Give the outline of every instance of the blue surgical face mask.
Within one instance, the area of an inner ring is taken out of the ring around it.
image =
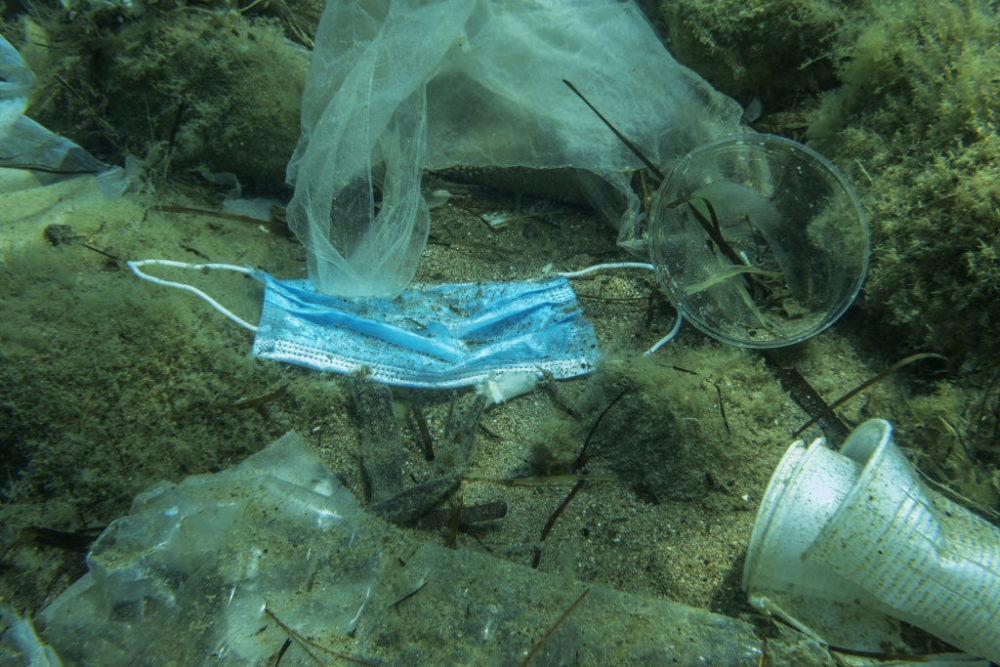
[[[478,384],[505,374],[550,374],[558,380],[589,373],[598,361],[597,341],[591,326],[581,315],[575,295],[564,277],[520,282],[413,285],[396,297],[341,298],[316,292],[306,280],[279,281],[261,271],[227,265],[194,265],[162,260],[142,260],[127,263],[136,275],[150,281],[195,293],[238,324],[256,332],[252,350],[256,356],[302,365],[319,370],[348,373],[367,368],[373,379],[390,384],[418,387],[449,388]],[[250,275],[264,283],[264,303],[257,327],[237,317],[201,291],[189,285],[153,278],[139,269],[149,263],[193,269],[230,269]]]

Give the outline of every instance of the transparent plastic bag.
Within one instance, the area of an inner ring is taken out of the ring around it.
[[[0,35],[0,168],[17,168],[33,170],[41,183],[49,183],[67,176],[74,176],[85,173],[104,172],[106,176],[112,174],[110,165],[102,162],[68,139],[53,133],[24,114],[28,104],[28,98],[36,78],[20,55],[4,37]],[[116,194],[114,186],[106,194]],[[114,179],[106,178],[104,184]]]
[[[389,296],[401,291],[413,276],[426,241],[430,213],[419,190],[422,171],[456,166],[578,169],[607,183],[616,194],[621,240],[635,235],[641,215],[638,199],[629,186],[631,172],[643,165],[561,81],[570,80],[623,132],[659,164],[666,164],[706,141],[738,131],[740,108],[670,56],[635,4],[595,0],[544,0],[495,3],[484,0],[330,0],[320,23],[303,97],[302,135],[287,171],[296,191],[288,209],[289,224],[308,251],[309,278],[318,290],[341,296]]]

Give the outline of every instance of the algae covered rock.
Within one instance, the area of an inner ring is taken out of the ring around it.
[[[746,105],[755,95],[763,98],[766,106],[773,106],[772,100],[806,91],[814,92],[835,84],[836,79],[831,61],[825,57],[848,18],[844,3],[824,0],[683,0],[662,2],[656,15],[662,20],[662,27],[668,48],[679,61],[692,68],[721,90]]]
[[[273,192],[282,188],[286,163],[298,139],[300,99],[309,57],[307,49],[288,40],[289,27],[277,18],[253,17],[233,10],[159,6],[129,12],[109,6],[68,15],[53,9],[41,12],[38,20],[27,19],[10,35],[37,74],[39,83],[28,113],[44,125],[71,138],[106,161],[119,164],[129,155],[141,158],[160,173],[231,172],[258,191]]]
[[[760,0],[749,2],[682,0],[663,4],[656,14],[671,52],[721,90],[746,103],[758,96],[763,102],[763,114],[754,128],[806,141],[842,169],[861,195],[871,228],[873,246],[869,277],[856,306],[894,347],[889,353],[898,356],[917,350],[941,351],[961,366],[976,368],[1000,358],[1000,343],[989,331],[1000,319],[1000,119],[997,109],[1000,25],[996,3],[981,0],[935,3]]]
[[[842,41],[836,50],[842,87],[824,97],[809,130],[813,143],[843,164],[854,162],[855,181],[862,187],[872,223],[873,259],[863,301],[864,309],[882,323],[902,333],[904,345],[941,351],[970,366],[998,359],[1000,344],[990,331],[1000,319],[1000,121],[995,101],[1000,87],[1000,51],[995,47],[1000,36],[995,7],[989,2],[972,2],[911,4],[895,2],[872,7],[868,25],[854,39]]]

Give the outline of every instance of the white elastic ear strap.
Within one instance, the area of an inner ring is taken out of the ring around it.
[[[655,270],[654,265],[649,263],[631,262],[623,262],[619,263],[611,263],[595,265],[576,271],[568,272],[557,272],[558,275],[568,278],[577,278],[598,271],[611,269],[630,268],[637,268],[649,270]],[[655,352],[661,347],[675,338],[679,331],[683,322],[683,314],[678,310],[676,319],[674,325],[669,333],[661,339],[642,355],[647,356]]]
[[[205,301],[217,311],[237,324],[256,333],[257,327],[239,317],[227,309],[210,296],[194,286],[183,283],[165,280],[151,276],[139,269],[147,265],[155,265],[196,270],[228,270],[253,276],[253,270],[247,267],[216,263],[194,264],[162,259],[145,259],[141,260],[127,261],[126,263],[136,276],[153,283],[186,291],[196,295]]]

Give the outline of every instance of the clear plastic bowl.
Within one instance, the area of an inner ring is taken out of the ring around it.
[[[726,343],[753,348],[771,348],[794,344],[815,335],[836,321],[852,303],[863,282],[869,259],[869,232],[860,201],[842,174],[819,153],[795,141],[768,134],[747,134],[720,139],[698,147],[679,160],[657,192],[650,215],[650,253],[660,284],[679,311],[699,330]]]

